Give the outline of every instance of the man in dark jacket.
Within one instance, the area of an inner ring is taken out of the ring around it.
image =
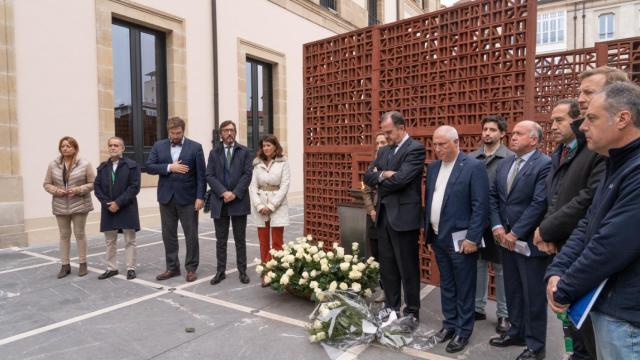
[[[364,177],[364,181],[369,187],[378,187],[378,201],[376,205],[378,238],[379,246],[381,279],[384,285],[385,299],[385,308],[381,314],[382,318],[393,311],[399,312],[401,305],[401,288],[404,289],[404,315],[419,319],[420,298],[419,253],[419,236],[421,208],[421,187],[425,156],[425,148],[423,144],[411,138],[407,132],[404,117],[397,111],[384,113],[381,119],[381,129],[386,135],[390,145],[384,147],[379,150],[376,158],[370,165]]]
[[[501,255],[501,251],[492,234],[491,228],[488,222],[483,235],[486,246],[479,249],[479,258],[477,264],[477,279],[474,316],[476,320],[483,320],[487,319],[485,308],[487,302],[488,282],[489,278],[488,269],[489,261],[492,266],[494,275],[496,295],[496,313],[497,319],[496,332],[501,334],[507,332],[510,328],[504,283]],[[494,183],[498,165],[507,157],[514,155],[502,142],[507,130],[507,121],[500,116],[492,115],[485,117],[482,121],[482,147],[468,155],[482,161],[485,165],[489,180],[489,185]]]
[[[107,161],[102,162],[97,169],[97,175],[94,182],[94,193],[101,204],[101,214],[100,231],[105,233],[107,270],[99,276],[100,281],[118,274],[117,261],[117,236],[119,232],[123,233],[125,244],[127,275],[128,280],[136,278],[135,268],[136,262],[136,246],[135,242],[136,232],[140,230],[138,206],[136,197],[140,189],[141,173],[137,163],[133,160],[122,157],[125,148],[124,141],[118,137],[111,137],[108,141],[108,150],[110,157]]]
[[[206,188],[205,177],[205,163],[202,145],[184,136],[185,126],[185,121],[179,117],[173,117],[167,120],[169,139],[158,140],[154,145],[146,163],[146,173],[159,175],[157,191],[162,227],[162,236],[165,249],[166,261],[166,271],[156,276],[156,280],[164,280],[180,275],[180,263],[178,257],[179,246],[177,232],[178,220],[182,226],[185,235],[186,251],[185,261],[186,281],[191,282],[197,279],[196,271],[199,264],[198,220],[199,210],[203,207]]]
[[[541,359],[545,357],[547,318],[547,306],[545,296],[544,272],[548,264],[548,255],[537,250],[533,244],[533,233],[546,213],[546,177],[550,168],[550,159],[536,149],[542,138],[542,130],[538,124],[532,121],[521,121],[515,125],[512,132],[510,147],[516,154],[501,162],[498,167],[495,181],[490,192],[491,222],[494,237],[502,244],[504,276],[507,304],[512,327],[505,333],[490,340],[490,345],[499,347],[514,346],[526,346],[525,350],[518,356],[517,360]]]
[[[596,338],[597,357],[601,359],[628,359],[640,357],[640,303],[637,298],[640,285],[640,243],[637,239],[637,224],[640,217],[640,139],[640,88],[629,83],[616,83],[606,87],[603,93],[597,95],[591,100],[586,117],[580,128],[585,134],[589,149],[607,157],[605,174],[596,192],[590,209],[547,270],[547,297],[552,310],[560,312],[608,279],[590,314]]]
[[[217,242],[216,245],[217,271],[215,275],[210,281],[211,286],[217,284],[226,278],[227,246],[230,222],[232,226],[236,251],[237,266],[240,282],[247,284],[250,280],[246,272],[247,265],[246,250],[246,232],[247,216],[251,211],[250,199],[248,191],[252,176],[253,168],[252,164],[254,156],[252,156],[246,147],[236,142],[236,124],[228,120],[220,123],[220,132],[222,140],[210,153],[207,166],[206,179],[212,190],[211,203],[211,217],[213,218]]]
[[[547,179],[547,196],[548,208],[544,219],[536,231],[534,238],[534,243],[540,251],[550,254],[555,254],[561,248],[577,225],[578,221],[583,218],[591,204],[592,199],[604,171],[604,158],[588,149],[584,135],[579,128],[583,121],[581,115],[578,101],[574,99],[567,99],[559,102],[552,111],[551,115],[552,125],[551,130],[555,141],[559,144],[552,156],[552,167]],[[573,340],[573,353],[571,359],[596,359],[596,353],[592,328],[589,324],[578,330],[571,326],[570,333]]]

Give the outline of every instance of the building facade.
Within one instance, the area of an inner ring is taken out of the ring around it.
[[[6,191],[0,192],[0,247],[57,243],[58,239],[56,222],[51,213],[51,199],[42,186],[47,166],[58,154],[58,139],[69,134],[78,140],[81,156],[96,166],[107,157],[106,140],[115,135],[124,138],[127,148],[126,155],[143,163],[156,140],[166,136],[165,121],[169,116],[182,116],[187,122],[186,136],[203,144],[206,154],[211,149],[212,131],[220,121],[233,120],[238,124],[238,141],[254,149],[261,134],[274,133],[281,140],[291,164],[292,174],[290,198],[301,203],[303,187],[303,109],[302,44],[370,25],[395,21],[440,8],[439,0],[238,0],[231,1],[191,0],[187,2],[168,0],[48,0],[34,1],[0,0],[0,113],[0,186]],[[142,188],[138,198],[142,225],[159,224],[155,178],[143,174]],[[97,209],[89,216],[87,228],[89,235],[98,235],[99,213]]]
[[[597,42],[639,36],[640,32],[640,1],[636,0],[538,0],[537,15],[537,53],[542,53],[591,47]]]

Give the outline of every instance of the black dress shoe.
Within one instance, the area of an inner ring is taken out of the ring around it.
[[[239,278],[241,283],[246,284],[250,282],[250,280],[248,276],[245,272],[240,272],[239,274]]]
[[[119,274],[118,270],[108,270],[106,271],[98,277],[99,280],[103,280]]]
[[[545,358],[545,351],[543,350],[536,352],[528,348],[527,348],[515,359],[518,360],[541,360]]]
[[[448,329],[442,328],[439,332],[435,334],[435,339],[438,343],[442,343],[447,341],[453,338],[455,334],[455,330],[453,329]]]
[[[226,278],[225,272],[217,272],[215,276],[211,279],[210,284],[213,285],[220,283],[220,282]]]
[[[492,346],[500,347],[517,346],[526,346],[524,339],[511,337],[505,334],[503,334],[498,337],[491,338],[489,342]]]
[[[477,312],[479,311],[474,311],[474,317],[476,321],[486,320],[487,317],[485,313]]]
[[[131,280],[136,278],[136,274],[135,270],[131,269],[127,271],[127,280]]]
[[[455,336],[447,345],[445,350],[449,353],[455,353],[463,350],[468,344],[468,339],[467,337]]]
[[[506,332],[510,329],[511,325],[509,319],[505,317],[498,317],[498,322],[496,326],[496,332],[500,334],[506,334]]]

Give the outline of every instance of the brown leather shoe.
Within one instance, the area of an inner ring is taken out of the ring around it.
[[[79,266],[79,275],[80,277],[84,276],[88,274],[87,263],[80,263]]]
[[[179,269],[177,270],[167,270],[164,272],[156,276],[156,280],[158,280],[160,281],[169,279],[173,277],[180,276],[181,274],[180,270]]]
[[[186,279],[187,282],[193,282],[193,281],[197,280],[197,276],[195,272],[187,272]]]

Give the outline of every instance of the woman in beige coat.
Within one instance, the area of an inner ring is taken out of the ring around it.
[[[289,164],[283,156],[283,150],[277,138],[272,135],[265,135],[260,141],[257,156],[253,162],[252,180],[249,189],[252,216],[258,228],[258,234],[260,245],[261,261],[266,262],[270,260],[269,250],[273,249],[282,250],[284,226],[289,225],[289,218],[287,201],[290,179],[290,173]]]
[[[79,260],[79,276],[87,275],[86,252],[86,239],[85,226],[88,213],[93,210],[92,200],[90,194],[94,187],[95,172],[91,164],[87,161],[78,157],[79,147],[77,142],[73,137],[65,136],[59,142],[59,151],[61,155],[49,164],[43,186],[46,191],[52,195],[52,210],[56,218],[60,234],[60,257],[62,265],[57,277],[62,278],[70,274],[70,241],[72,230],[72,224],[76,240]]]

